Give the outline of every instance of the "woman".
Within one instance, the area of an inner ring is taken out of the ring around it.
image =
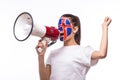
[[[108,27],[111,22],[111,20],[109,17],[105,17],[104,21],[102,25],[102,31],[103,29],[102,36],[102,37],[100,45],[100,49],[97,51],[98,50],[93,50],[92,47],[89,46],[85,47],[80,46],[81,33],[80,22],[79,18],[77,16],[70,14],[66,14],[62,15],[59,21],[58,25],[58,29],[60,32],[60,40],[63,41],[63,47],[62,47],[51,52],[50,56],[48,58],[46,66],[44,63],[44,57],[47,47],[47,41],[45,47],[42,43],[41,40],[39,41],[37,47],[36,45],[36,50],[38,54],[39,64],[39,71],[41,80],[85,80],[86,75],[91,66],[96,64],[97,63],[99,59],[105,58],[107,54],[108,42]],[[38,51],[39,46],[40,47],[43,48],[43,51],[41,52]]]

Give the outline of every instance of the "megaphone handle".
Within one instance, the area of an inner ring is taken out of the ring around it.
[[[42,42],[45,47],[46,44],[46,40],[44,39],[43,38]],[[43,49],[40,47],[38,48],[38,52],[42,52]]]

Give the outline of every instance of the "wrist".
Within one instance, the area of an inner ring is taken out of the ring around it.
[[[103,26],[102,29],[103,27],[103,31],[108,31],[108,26]]]
[[[40,55],[39,53],[38,58],[40,59],[44,59],[44,55]]]

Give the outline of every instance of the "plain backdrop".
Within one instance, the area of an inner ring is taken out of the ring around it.
[[[41,38],[37,37],[31,36],[26,41],[22,42],[17,41],[14,37],[13,32],[13,25],[16,18],[20,13],[24,12],[28,12],[33,16],[34,22],[38,22],[42,25],[54,26],[57,28],[58,21],[61,15],[66,13],[70,13],[76,15],[80,18],[81,24],[81,32],[82,37],[81,42],[81,46],[85,46],[89,45],[93,47],[94,49],[98,50],[100,45],[101,37],[102,33],[102,29],[101,25],[106,15],[112,18],[112,22],[109,27],[109,37],[108,50],[108,54],[106,58],[101,60],[99,60],[98,64],[92,67],[91,68],[86,76],[86,80],[120,80],[119,73],[120,75],[120,62],[119,64],[120,58],[120,46],[119,48],[120,42],[120,37],[119,39],[120,31],[120,4],[119,0],[0,0],[0,80],[39,80],[38,65],[38,58],[37,54],[35,50],[35,46],[37,45],[38,41]],[[50,51],[62,46],[63,43],[58,40],[57,39],[57,43],[48,48],[47,52],[46,53],[46,59],[49,54]]]

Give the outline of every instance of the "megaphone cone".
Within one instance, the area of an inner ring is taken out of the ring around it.
[[[56,41],[57,40],[59,36],[59,32],[58,29],[54,28],[56,27],[42,26],[33,22],[33,19],[30,13],[26,12],[24,12],[20,14],[16,19],[14,23],[13,31],[15,38],[19,41],[24,41],[31,35],[36,36],[41,38],[45,37],[50,39],[52,41]]]

